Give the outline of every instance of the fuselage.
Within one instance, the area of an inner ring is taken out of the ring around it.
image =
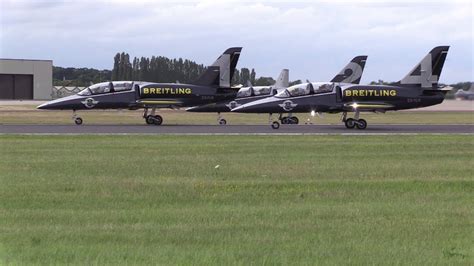
[[[390,110],[397,110],[417,108],[440,104],[444,99],[444,93],[438,90],[429,90],[418,87],[409,87],[378,85],[359,85],[339,83],[320,82],[295,85],[277,95],[242,105],[232,110],[233,112],[256,113],[304,113],[313,111],[318,112],[342,112],[359,110],[360,111],[379,111],[384,112]]]
[[[123,81],[98,83],[87,88],[77,94],[54,100],[46,103],[39,106],[38,109],[80,110],[91,109],[134,109],[150,107],[187,107],[235,98],[236,94],[234,90],[221,88],[188,84],[162,83]]]
[[[199,106],[197,106],[186,109],[186,111],[193,112],[215,112],[219,113],[224,112],[229,112],[233,109],[238,107],[244,104],[262,99],[269,97],[273,95],[277,92],[278,88],[274,88],[271,86],[256,86],[254,87],[244,87],[239,90],[234,98]]]

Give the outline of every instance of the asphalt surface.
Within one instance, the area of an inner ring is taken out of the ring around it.
[[[342,125],[281,125],[280,129],[274,130],[268,125],[228,125],[224,126],[216,125],[164,125],[160,126],[140,125],[83,125],[79,126],[75,125],[18,125],[11,124],[7,125],[0,125],[0,134],[212,134],[316,134],[390,134],[431,133],[474,134],[474,125],[369,125],[366,130],[351,129],[347,129]]]

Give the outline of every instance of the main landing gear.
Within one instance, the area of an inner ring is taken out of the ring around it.
[[[155,114],[156,108],[152,108],[151,112],[148,115],[148,108],[145,108],[144,112],[143,117],[148,125],[160,125],[163,123],[163,119],[162,116],[158,115]]]
[[[291,113],[290,115],[286,117],[282,117],[281,114],[279,119],[281,123],[282,124],[297,124],[299,123],[299,119],[297,117],[291,116]]]
[[[72,118],[75,124],[78,125],[82,125],[83,121],[83,119],[76,114],[76,110],[73,110],[73,114]]]
[[[359,119],[359,112],[356,112],[354,118],[346,118],[348,113],[344,112],[342,117],[342,121],[348,129],[352,129],[356,127],[361,130],[366,129],[367,125],[367,121],[363,119]]]
[[[284,117],[283,117],[281,113],[278,119],[281,122],[275,121],[273,121],[271,112],[269,115],[269,122],[272,128],[275,129],[279,129],[280,125],[280,123],[283,124],[299,124],[299,119],[296,117],[291,115],[291,112],[288,116]]]

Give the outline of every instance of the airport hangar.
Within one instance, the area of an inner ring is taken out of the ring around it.
[[[52,98],[52,60],[40,60],[18,59],[0,59],[0,100],[48,100]]]

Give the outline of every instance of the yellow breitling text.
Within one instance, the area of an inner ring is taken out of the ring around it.
[[[373,96],[378,97],[382,96],[383,97],[385,96],[392,97],[397,95],[397,91],[395,90],[384,89],[380,90],[364,89],[359,89],[355,90],[345,90],[344,92],[344,96],[349,97],[371,97]]]
[[[146,87],[145,89],[144,87],[142,93],[145,94],[173,94],[171,95],[180,94],[178,95],[192,94],[192,92],[191,88],[178,88],[160,87]]]

